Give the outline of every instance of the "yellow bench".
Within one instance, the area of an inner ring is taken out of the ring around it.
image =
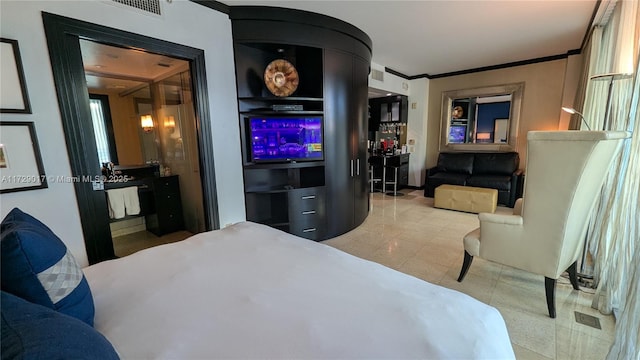
[[[498,192],[496,189],[481,188],[475,187],[452,185],[440,185],[435,189],[434,202],[434,207],[439,208],[455,210],[474,213],[486,212],[490,213],[494,213],[496,209]]]

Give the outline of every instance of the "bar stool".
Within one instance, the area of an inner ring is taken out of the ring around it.
[[[385,157],[384,166],[385,172],[384,179],[385,179],[384,184],[384,188],[383,192],[387,195],[396,196],[403,196],[403,193],[397,191],[398,185],[398,173],[400,166],[399,161],[393,161],[390,164]],[[391,181],[387,179],[386,173],[390,173],[393,174],[393,180]],[[393,185],[393,192],[387,192],[387,185]]]
[[[384,158],[380,156],[372,156],[368,158],[369,168],[369,175],[370,191],[371,193],[375,192],[375,184],[380,183],[382,184],[384,177]],[[380,176],[380,170],[382,170],[382,177],[375,178],[376,171],[377,169]],[[384,188],[385,187],[381,186],[381,191],[384,192]]]

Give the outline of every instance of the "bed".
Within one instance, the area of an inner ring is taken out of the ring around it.
[[[378,358],[467,359],[476,358],[511,359],[514,355],[504,320],[496,309],[459,292],[440,287],[369,261],[358,258],[326,245],[306,240],[260,224],[241,222],[220,230],[197,234],[181,242],[151,248],[120,259],[100,263],[83,269],[93,295],[95,307],[94,327],[107,338],[123,359],[294,358]]]

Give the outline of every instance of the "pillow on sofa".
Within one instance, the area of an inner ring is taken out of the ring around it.
[[[1,351],[3,359],[118,359],[119,357],[113,347],[105,337],[91,327],[79,320],[25,300],[2,291],[1,296]]]
[[[437,166],[440,171],[459,173],[468,174],[472,174],[474,158],[473,154],[465,153],[440,153],[438,158],[438,162]]]
[[[2,290],[37,304],[42,305],[79,319],[92,326],[94,317],[94,305],[91,291],[82,271],[62,241],[45,225],[36,219],[15,207],[5,218],[0,225],[0,256],[1,286]]]

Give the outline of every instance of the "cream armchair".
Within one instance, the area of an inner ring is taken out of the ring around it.
[[[574,289],[578,289],[576,266],[588,225],[588,221],[606,174],[624,139],[630,136],[629,132],[606,131],[532,131],[527,134],[528,146],[523,199],[519,199],[514,207],[513,215],[503,215],[488,213],[479,214],[480,227],[464,237],[465,255],[458,282],[463,280],[475,256],[544,276],[547,302],[550,317],[555,318],[555,282],[564,271],[568,271]]]

